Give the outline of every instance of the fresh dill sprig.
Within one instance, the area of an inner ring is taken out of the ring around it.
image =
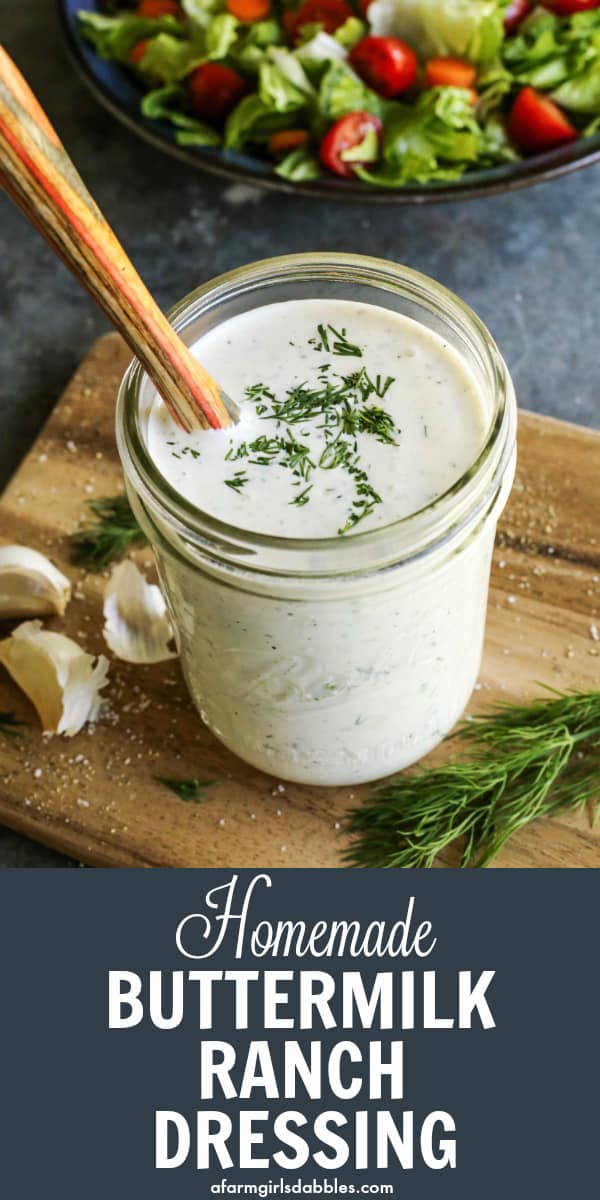
[[[346,826],[353,839],[345,857],[349,865],[360,867],[431,867],[439,854],[458,843],[460,847],[459,867],[486,867],[513,834],[535,819],[551,816],[560,810],[576,812],[590,805],[592,824],[600,814],[600,692],[552,693],[552,697],[524,705],[501,705],[462,724],[455,736],[471,748],[470,755],[442,765],[404,774],[384,785],[350,813]]]
[[[13,712],[0,712],[0,733],[8,739],[12,739],[19,736],[19,729],[24,723],[19,721]]]
[[[309,343],[316,352],[327,352],[336,355],[356,357],[362,357],[362,349],[348,341],[345,329],[338,330],[330,324],[326,326],[318,324],[318,337],[309,339]]]
[[[88,506],[96,518],[94,523],[77,531],[70,536],[71,548],[71,562],[93,572],[100,572],[108,565],[123,558],[131,547],[146,545],[146,538],[135,517],[125,494],[119,496],[96,499],[88,502]]]
[[[154,777],[156,781],[170,790],[174,793],[181,799],[188,802],[201,803],[205,798],[204,793],[209,789],[215,785],[216,781],[202,781],[195,779],[180,780],[161,777]]]

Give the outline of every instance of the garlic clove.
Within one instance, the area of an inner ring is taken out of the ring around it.
[[[104,592],[104,637],[109,647],[116,656],[126,662],[140,664],[151,664],[178,656],[168,647],[173,638],[173,629],[167,613],[166,605],[159,587],[148,583],[145,577],[132,561],[125,560],[114,568]]]
[[[71,586],[69,580],[41,553],[28,547],[17,545],[2,545],[0,549],[0,618],[30,617],[53,613],[62,616],[71,597]]]
[[[0,643],[0,659],[16,683],[26,694],[37,710],[45,733],[63,733],[70,737],[79,732],[85,723],[97,719],[102,699],[99,692],[107,683],[108,663],[104,656],[94,657],[86,652],[73,640],[63,635],[43,629],[39,620],[22,623],[14,630],[11,636]]]

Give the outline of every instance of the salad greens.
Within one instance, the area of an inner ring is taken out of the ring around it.
[[[535,6],[508,35],[503,24],[508,0],[371,0],[287,0],[147,0],[135,7],[124,0],[114,0],[101,11],[80,11],[80,29],[101,56],[134,73],[140,83],[142,115],[170,124],[177,144],[243,152],[271,162],[274,173],[290,181],[311,181],[330,169],[373,185],[391,188],[459,179],[467,171],[485,169],[549,147],[547,101],[557,105],[564,132],[555,142],[592,134],[600,130],[600,6],[568,17]],[[402,39],[416,56],[414,83],[390,95],[356,57],[371,35],[384,39]],[[539,106],[534,115],[547,139],[539,145],[511,119],[512,108],[526,89],[533,89]],[[461,83],[428,81],[430,59],[460,59],[473,76],[473,88]],[[364,127],[355,119],[367,114],[370,119]],[[331,149],[339,124],[340,145]]]
[[[426,182],[433,178],[451,180],[459,178],[471,164],[485,165],[515,159],[517,155],[510,145],[501,124],[492,130],[489,123],[482,127],[464,90],[457,88],[429,89],[412,105],[395,105],[395,111],[384,125],[382,159],[375,172],[358,167],[356,172],[364,181],[390,187],[399,186],[409,181]]]
[[[397,36],[407,41],[423,60],[433,57],[444,56],[463,57],[474,63],[490,61],[499,53],[503,40],[503,16],[506,5],[502,0],[375,0],[369,8],[369,20],[375,34]]]
[[[549,91],[555,101],[573,113],[600,115],[600,9],[578,13],[568,21],[562,21],[540,7],[525,25],[519,35],[507,42],[503,58],[505,68],[517,82],[530,84],[540,90]]]

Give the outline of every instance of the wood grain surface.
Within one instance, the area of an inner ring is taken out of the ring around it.
[[[4,672],[0,675],[0,711],[14,711],[25,724],[19,740],[0,739],[0,821],[86,863],[107,866],[259,866],[264,867],[339,866],[344,840],[342,814],[362,791],[285,785],[243,764],[215,741],[191,706],[176,662],[138,668],[112,661],[106,717],[73,739],[41,738],[34,710]],[[559,688],[600,688],[600,546],[600,434],[521,412],[518,478],[498,535],[491,586],[484,662],[472,710],[498,699],[531,699],[544,683]],[[117,335],[109,334],[94,345],[5,494],[0,509],[1,540],[28,544],[48,554],[73,581],[75,594],[64,619],[47,623],[77,638],[92,654],[106,651],[100,631],[103,579],[70,566],[68,535],[89,518],[85,501],[123,490],[113,431],[116,390],[130,353]],[[500,867],[600,867],[600,827],[592,832],[585,814],[540,822],[519,833],[495,862]],[[201,804],[182,801],[155,780],[157,776],[215,781]],[[148,550],[136,552],[137,562],[151,569]]]

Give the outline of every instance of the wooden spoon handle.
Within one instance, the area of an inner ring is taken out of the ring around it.
[[[190,353],[154,301],[125,252],[83,184],[51,124],[12,60],[0,45],[0,184],[76,275],[126,339],[178,423],[185,429],[226,427],[232,423],[219,386]]]

